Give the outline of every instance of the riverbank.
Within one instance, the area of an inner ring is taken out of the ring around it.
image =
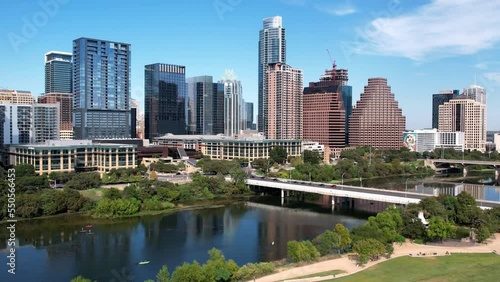
[[[363,266],[358,266],[357,262],[349,259],[348,254],[342,255],[342,258],[333,259],[302,266],[290,268],[281,268],[277,273],[254,280],[257,282],[265,282],[290,281],[295,278],[317,274],[333,270],[343,271],[344,273],[338,275],[335,277],[341,277],[353,274],[369,268],[385,261],[400,257],[407,256],[418,257],[426,253],[426,257],[433,256],[444,256],[448,253],[491,253],[495,251],[500,253],[500,233],[496,233],[486,244],[477,244],[473,246],[461,247],[457,247],[429,245],[423,245],[415,244],[409,241],[402,244],[394,244],[394,253],[389,259],[385,258],[381,258],[376,261],[372,261]],[[323,281],[321,280],[312,280],[312,278],[307,278],[310,280],[293,280],[297,282],[302,281]],[[331,278],[327,277],[326,280]]]
[[[70,216],[80,217],[81,220],[85,219],[85,224],[106,224],[107,221],[113,223],[121,219],[128,219],[136,217],[164,215],[184,211],[203,209],[216,208],[222,207],[237,202],[245,201],[256,195],[240,195],[223,197],[219,197],[212,199],[192,201],[177,204],[174,208],[156,211],[141,211],[135,214],[112,218],[95,217],[87,212],[81,212],[63,213],[47,216],[42,216],[31,218],[16,218],[17,222],[24,222],[36,220],[52,219]],[[0,222],[0,225],[9,223],[6,219]]]

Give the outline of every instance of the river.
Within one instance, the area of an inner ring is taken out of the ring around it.
[[[99,281],[143,281],[147,279],[153,279],[162,265],[167,265],[171,271],[185,261],[196,260],[202,264],[208,258],[207,251],[213,247],[222,250],[225,256],[234,260],[239,265],[251,262],[279,260],[286,257],[286,247],[289,240],[311,239],[340,222],[350,228],[364,223],[369,214],[350,210],[339,210],[332,213],[331,209],[317,205],[290,203],[291,208],[280,206],[280,199],[272,197],[259,197],[254,200],[205,209],[180,211],[172,214],[139,217],[110,221],[93,221],[92,234],[80,233],[81,229],[90,222],[86,217],[78,215],[68,215],[29,221],[18,222],[16,234],[19,247],[16,251],[16,275],[7,274],[5,237],[1,239],[2,269],[0,273],[0,281],[41,281],[45,282],[68,281],[79,275]],[[149,260],[151,264],[137,265],[142,260]],[[6,230],[6,226],[1,226],[2,230]]]
[[[16,275],[8,274],[6,241],[8,233],[4,224],[0,226],[0,246],[1,260],[0,281],[17,281],[66,282],[79,275],[99,281],[141,281],[153,279],[162,265],[167,265],[171,272],[182,262],[196,260],[202,264],[208,258],[207,251],[213,247],[221,249],[226,257],[234,260],[239,265],[251,262],[279,260],[286,257],[286,245],[288,241],[310,239],[340,222],[349,228],[363,224],[369,216],[385,209],[389,204],[356,199],[353,210],[343,205],[332,211],[328,197],[308,197],[313,203],[296,202],[290,197],[282,207],[278,197],[265,196],[211,208],[181,211],[170,214],[138,217],[110,221],[92,220],[82,215],[65,215],[43,219],[18,222],[16,226],[17,245],[16,256]],[[431,177],[394,177],[345,183],[385,189],[406,190],[429,194],[444,194],[455,195],[463,191],[469,192],[477,199],[500,201],[500,187],[496,186],[469,183],[487,180],[488,175],[481,174],[467,179]],[[80,232],[84,226],[91,223],[91,234]],[[151,264],[137,265],[142,260],[149,260]]]

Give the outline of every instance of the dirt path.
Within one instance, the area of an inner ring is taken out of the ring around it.
[[[346,273],[336,277],[339,277],[352,274],[387,260],[388,259],[382,258],[377,261],[367,263],[364,267],[360,267],[356,266],[356,262],[349,260],[347,256],[343,256],[342,258],[334,259],[326,261],[320,262],[305,266],[286,269],[274,274],[254,280],[257,282],[274,282],[286,280],[290,280],[294,278],[333,270],[341,270]],[[408,242],[401,245],[395,243],[394,252],[390,259],[403,256],[407,256],[411,254],[416,257],[420,253],[424,253],[428,256],[432,256],[435,252],[439,256],[446,255],[446,252],[453,253],[492,253],[495,249],[500,255],[500,233],[498,233],[486,244],[480,244],[474,246],[460,247],[438,246],[419,245]],[[302,280],[294,280],[297,281],[312,281],[312,279],[304,279]]]

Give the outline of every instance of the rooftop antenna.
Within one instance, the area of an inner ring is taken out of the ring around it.
[[[336,61],[332,60],[331,53],[330,55],[329,49],[326,49],[327,52],[330,60],[332,64],[333,69],[335,69],[337,65],[336,66]]]

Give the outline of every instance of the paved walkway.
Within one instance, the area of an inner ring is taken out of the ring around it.
[[[352,261],[348,259],[347,254],[340,258],[316,263],[304,266],[286,269],[274,274],[254,280],[257,282],[274,282],[287,280],[288,281],[321,281],[313,278],[296,280],[292,279],[294,278],[319,273],[334,270],[341,270],[346,273],[336,277],[349,275],[365,269],[376,264],[386,261],[387,259],[383,258],[368,263],[363,267],[356,266],[356,261]],[[411,255],[415,257],[420,253],[424,253],[428,256],[433,256],[435,252],[439,256],[446,255],[446,252],[453,253],[490,253],[496,250],[500,255],[500,233],[498,233],[486,244],[479,244],[474,246],[460,247],[420,245],[407,242],[401,245],[396,243],[394,247],[394,253],[390,259],[405,256]]]

